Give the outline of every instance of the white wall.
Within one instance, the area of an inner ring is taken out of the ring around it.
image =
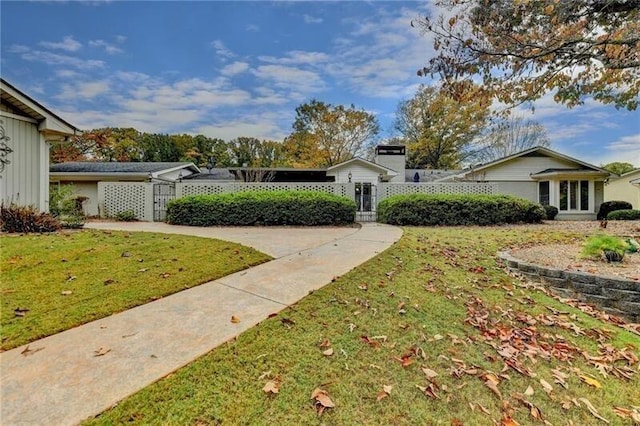
[[[11,139],[5,142],[12,151],[6,158],[10,161],[0,175],[0,199],[5,202],[15,202],[21,205],[33,205],[42,211],[48,211],[48,146],[38,131],[36,123],[27,118],[23,120],[0,115],[6,136]]]
[[[376,156],[374,162],[377,164],[392,170],[399,174],[389,180],[390,182],[399,183],[405,182],[405,172],[406,162],[405,155],[389,155],[381,154]]]
[[[504,181],[531,181],[530,175],[551,168],[576,168],[575,163],[561,160],[549,157],[520,157],[507,161],[473,174],[470,172],[467,176],[471,180]]]
[[[633,185],[629,183],[631,180],[640,178],[640,170],[637,171],[616,179],[611,179],[608,183],[604,185],[604,201],[626,201],[632,204],[634,209],[640,209],[640,186]]]
[[[335,183],[349,183],[348,173],[352,174],[351,182],[368,183],[377,184],[379,181],[379,171],[367,167],[359,163],[351,163],[344,166],[327,172],[327,176],[335,176]]]

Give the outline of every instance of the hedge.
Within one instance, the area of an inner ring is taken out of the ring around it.
[[[435,195],[416,194],[412,195],[401,195],[388,198],[380,202],[378,208],[378,221],[395,225],[429,226],[440,225],[448,226],[463,225],[489,225],[509,223],[538,223],[547,217],[545,210],[540,204],[523,199],[510,196],[476,195]]]
[[[544,205],[543,208],[545,209],[546,215],[546,219],[549,220],[554,220],[558,214],[559,212],[558,208],[554,206],[548,205]]]
[[[608,213],[606,218],[609,220],[640,220],[640,210],[626,209],[621,210],[616,210]]]
[[[625,201],[619,201],[613,200],[615,201],[608,201],[601,203],[599,210],[597,214],[597,220],[603,220],[607,218],[609,213],[613,211],[622,210],[627,210],[633,208],[631,204]]]
[[[254,191],[215,195],[209,195],[189,196],[171,201],[167,206],[167,222],[171,224],[198,226],[218,226],[222,225],[235,226],[264,225],[332,225],[353,223],[355,219],[356,206],[354,201],[347,198],[321,192],[305,191]]]

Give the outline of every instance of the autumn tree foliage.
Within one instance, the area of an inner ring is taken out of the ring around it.
[[[288,138],[289,143],[288,151],[301,154],[292,159],[294,163],[305,163],[311,167],[331,166],[363,154],[366,150],[367,143],[371,141],[379,132],[379,126],[375,116],[363,110],[356,109],[354,105],[347,107],[340,105],[336,106],[315,100],[309,102],[296,107],[296,117],[293,127],[294,131]],[[301,151],[296,151],[295,145],[300,147]]]
[[[449,82],[480,76],[488,94],[507,104],[512,105],[539,99],[547,93],[552,93],[556,102],[572,107],[582,103],[589,97],[603,103],[630,110],[637,109],[640,86],[640,2],[633,0],[441,0],[436,3],[443,12],[436,16],[427,16],[411,23],[433,37],[435,53],[426,66],[418,71],[419,75],[437,75]]]
[[[422,168],[445,169],[456,168],[475,153],[472,143],[482,130],[490,115],[490,106],[481,88],[467,82],[456,94],[444,87],[421,86],[413,98],[400,103],[396,115],[395,128],[400,134],[407,147],[408,154],[407,161],[407,168]]]

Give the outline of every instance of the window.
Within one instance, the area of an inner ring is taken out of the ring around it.
[[[589,181],[584,180],[582,181],[560,181],[559,190],[560,188],[560,197],[559,210],[564,211],[574,210],[585,211],[589,210]]]
[[[540,182],[539,183],[539,203],[546,206],[550,204],[550,188],[549,181],[542,181]]]

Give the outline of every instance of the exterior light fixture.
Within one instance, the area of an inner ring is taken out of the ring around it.
[[[348,182],[351,183],[352,179],[352,174],[350,171],[348,174]]]
[[[178,175],[178,182],[182,182],[183,177],[183,173],[181,170]]]

